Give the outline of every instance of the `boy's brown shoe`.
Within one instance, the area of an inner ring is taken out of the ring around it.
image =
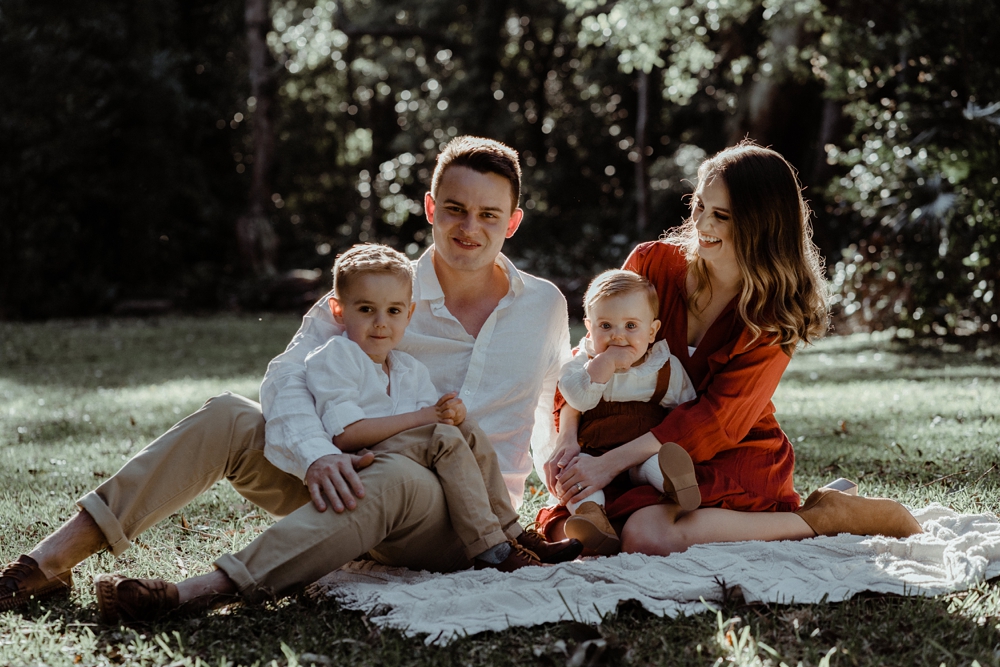
[[[686,450],[676,443],[664,443],[658,454],[658,461],[661,472],[664,478],[664,494],[688,512],[698,508],[701,503],[701,496],[694,470],[694,466]]]
[[[572,560],[580,555],[584,547],[580,541],[572,538],[554,542],[547,541],[543,535],[534,529],[526,529],[514,540],[526,549],[534,553],[542,563],[553,564]]]
[[[475,559],[474,566],[476,570],[489,569],[494,569],[504,572],[511,572],[525,567],[542,565],[542,563],[534,553],[524,548],[516,542],[510,540],[511,551],[505,560],[499,563],[490,563],[480,559]]]
[[[116,574],[99,574],[94,579],[100,617],[103,623],[111,624],[153,621],[179,608],[179,597],[176,585],[160,579],[143,579],[129,578]]]
[[[21,555],[18,559],[6,565],[0,572],[0,612],[13,609],[27,605],[33,599],[38,600],[59,595],[66,595],[72,590],[72,572],[68,571],[58,575],[52,579],[48,579],[39,567],[36,561],[29,556]]]
[[[614,555],[620,552],[620,540],[610,523],[603,507],[592,501],[587,501],[580,504],[572,516],[566,520],[564,529],[567,536],[579,540],[584,546],[589,551],[602,556]]]

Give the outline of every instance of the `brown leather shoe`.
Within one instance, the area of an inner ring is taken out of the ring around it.
[[[543,535],[534,529],[525,529],[515,540],[518,544],[535,554],[542,563],[553,564],[572,560],[579,556],[583,549],[583,544],[578,540],[570,538],[555,542],[548,542]]]
[[[676,443],[664,443],[658,454],[658,461],[661,472],[664,478],[664,494],[688,512],[698,508],[701,504],[701,496],[694,470],[694,466],[686,450]]]
[[[620,550],[620,540],[610,523],[603,507],[592,501],[585,501],[579,506],[571,517],[567,519],[564,525],[564,529],[567,536],[578,540],[591,552],[604,556],[617,554]]]
[[[27,555],[20,555],[18,559],[6,565],[0,572],[0,612],[13,609],[27,605],[33,599],[38,600],[59,595],[68,595],[72,588],[72,571],[67,571],[49,580],[39,567],[36,561]]]
[[[507,558],[503,561],[499,563],[490,563],[476,558],[474,566],[476,570],[489,569],[494,569],[504,572],[511,572],[524,567],[535,566],[539,566],[543,564],[534,553],[524,548],[516,542],[510,540],[511,551]]]
[[[151,621],[166,615],[179,607],[178,588],[172,583],[158,579],[143,579],[129,578],[116,574],[99,574],[94,579],[100,617],[103,623],[112,624]]]
[[[839,490],[824,487],[816,490],[808,497],[804,505],[796,512],[817,535],[835,536],[841,533],[866,536],[871,535],[881,535],[889,537],[904,538],[923,532],[920,525],[904,506],[890,499],[854,496]]]

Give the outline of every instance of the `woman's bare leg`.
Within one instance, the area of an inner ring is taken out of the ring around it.
[[[803,519],[791,512],[743,512],[714,508],[704,508],[685,513],[678,505],[660,504],[639,509],[629,518],[622,532],[622,551],[659,555],[682,552],[692,545],[715,542],[796,540],[814,537],[815,533]]]

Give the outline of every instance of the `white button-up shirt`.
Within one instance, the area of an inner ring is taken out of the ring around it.
[[[320,348],[309,353],[305,360],[307,386],[315,400],[316,409],[326,433],[332,438],[343,433],[346,427],[361,420],[409,413],[435,404],[440,395],[432,382],[427,368],[410,355],[393,349],[387,355],[389,374],[384,371],[382,365],[373,361],[358,344],[350,340],[346,333],[332,338]]]
[[[592,339],[585,337],[579,342],[579,353],[563,367],[558,385],[561,393],[570,406],[582,412],[593,409],[602,398],[610,402],[649,401],[655,392],[659,370],[666,364],[670,364],[670,378],[668,387],[660,404],[665,407],[672,408],[697,397],[694,386],[678,358],[672,354],[665,340],[657,341],[650,349],[647,357],[641,364],[613,374],[607,383],[596,383],[592,381],[587,368],[595,355]]]
[[[520,506],[525,482],[534,461],[539,470],[555,447],[552,409],[555,389],[561,367],[571,358],[566,300],[553,284],[517,270],[502,253],[496,261],[508,278],[509,288],[476,337],[469,335],[459,321],[446,309],[444,294],[433,268],[433,247],[415,262],[414,300],[417,308],[398,349],[411,355],[428,367],[433,383],[442,394],[457,390],[469,413],[489,435],[514,506]],[[305,381],[305,356],[342,330],[333,320],[327,304],[328,294],[312,307],[285,352],[270,362],[259,393],[266,422],[265,457],[279,468],[303,479],[310,465],[320,457],[339,452],[324,429]]]

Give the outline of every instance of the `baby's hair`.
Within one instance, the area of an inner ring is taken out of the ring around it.
[[[616,269],[601,272],[590,284],[584,297],[584,305],[586,316],[590,318],[591,311],[596,302],[607,297],[623,295],[635,292],[642,292],[647,298],[654,319],[658,317],[659,301],[656,290],[652,283],[644,277],[632,271]]]
[[[335,262],[333,270],[334,277],[333,282],[335,296],[340,299],[353,280],[360,275],[374,273],[395,275],[412,284],[414,274],[411,262],[404,254],[387,246],[378,244],[358,244],[338,256]]]

